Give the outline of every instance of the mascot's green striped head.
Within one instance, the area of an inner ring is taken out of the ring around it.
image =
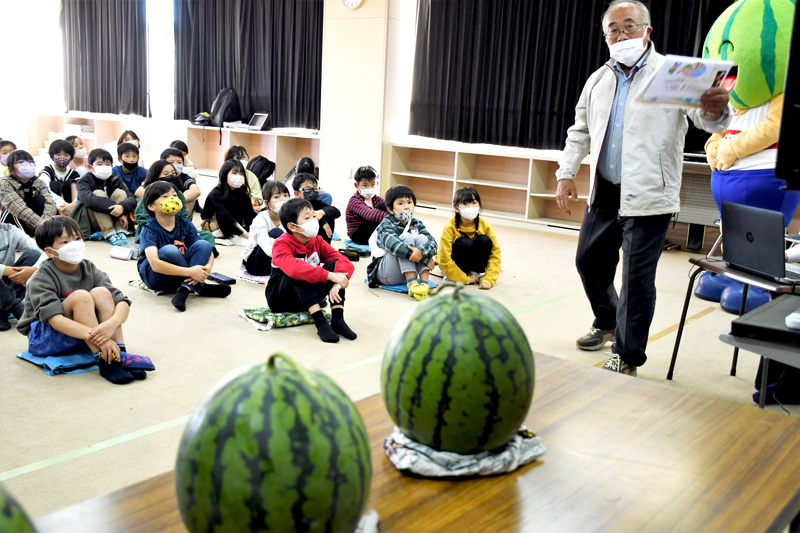
[[[735,86],[730,94],[731,104],[735,109],[747,109],[760,106],[784,91],[785,78],[796,0],[738,0],[726,9],[713,25],[705,41],[703,53],[704,58],[733,61],[738,70]]]

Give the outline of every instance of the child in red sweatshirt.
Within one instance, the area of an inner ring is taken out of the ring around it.
[[[352,263],[318,236],[319,222],[314,216],[313,208],[310,202],[300,197],[286,202],[280,209],[281,224],[287,231],[273,242],[272,271],[265,293],[269,308],[274,312],[295,312],[308,311],[314,320],[318,335],[325,342],[334,343],[339,341],[339,335],[354,341],[357,336],[344,321],[343,312],[345,290],[354,271]],[[332,319],[329,325],[319,305],[326,296],[330,298]]]

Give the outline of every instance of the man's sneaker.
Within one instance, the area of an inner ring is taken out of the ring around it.
[[[593,327],[587,334],[579,338],[576,342],[577,347],[583,350],[592,351],[599,350],[603,348],[607,342],[614,342],[614,330],[603,330]]]
[[[604,369],[623,374],[629,375],[633,377],[637,377],[637,367],[622,360],[618,354],[611,354],[602,367]]]

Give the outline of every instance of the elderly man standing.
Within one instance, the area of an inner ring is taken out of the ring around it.
[[[611,340],[612,353],[602,368],[635,376],[637,368],[646,362],[645,350],[656,301],[655,274],[670,219],[679,209],[684,138],[688,128],[687,115],[700,128],[710,132],[722,132],[731,118],[727,90],[718,87],[705,93],[699,110],[646,106],[633,104],[666,59],[655,50],[651,41],[650,15],[646,5],[634,0],[613,0],[602,18],[603,32],[612,58],[588,78],[577,104],[575,123],[568,129],[566,142],[556,175],[558,180],[557,201],[561,210],[570,214],[568,198],[577,198],[577,190],[573,180],[582,160],[589,152],[591,159],[591,185],[588,203],[581,226],[576,257],[576,264],[595,318],[591,332],[577,340],[577,347],[586,350],[600,350]],[[621,247],[623,252],[623,272],[620,296],[613,285]]]

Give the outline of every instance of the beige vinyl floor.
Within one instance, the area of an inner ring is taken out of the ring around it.
[[[264,286],[238,282],[227,300],[190,298],[185,314],[172,308],[169,296],[157,296],[128,286],[128,281],[138,279],[134,263],[110,259],[108,243],[90,242],[87,253],[133,301],[130,317],[124,328],[129,351],[150,356],[158,369],[144,381],[116,387],[94,373],[48,377],[41,369],[13,356],[27,346],[26,338],[14,330],[0,333],[0,479],[35,517],[173,469],[180,436],[188,416],[217,381],[234,369],[264,361],[272,352],[283,351],[303,364],[328,372],[355,401],[378,392],[383,349],[398,318],[416,303],[407,296],[368,288],[364,283],[367,259],[356,263],[352,286],[347,292],[346,317],[359,339],[323,345],[312,325],[259,332],[238,316],[240,309],[265,305]],[[587,365],[601,365],[605,352],[582,352],[574,343],[591,326],[592,316],[573,263],[577,235],[506,226],[492,220],[502,247],[502,271],[498,283],[488,294],[505,305],[521,323],[534,350]],[[635,379],[651,381],[656,386],[677,387],[752,405],[753,382],[759,358],[754,354],[741,352],[737,377],[730,377],[731,348],[717,340],[717,335],[729,327],[732,316],[710,302],[693,298],[673,382],[665,380],[690,271],[687,252],[664,252],[657,275],[658,299],[648,350],[649,360]],[[231,275],[239,269],[241,247],[222,248],[214,270]],[[420,210],[419,216],[437,238],[446,219]]]

